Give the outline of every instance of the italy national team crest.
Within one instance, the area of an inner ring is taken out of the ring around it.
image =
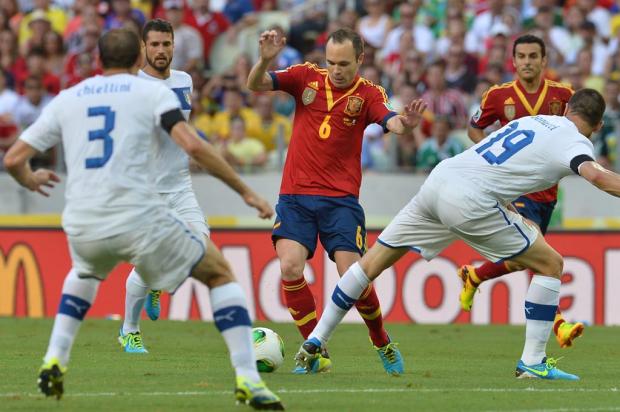
[[[349,116],[353,117],[357,116],[361,113],[363,104],[364,103],[364,99],[358,96],[347,96],[347,103],[344,112]]]
[[[562,102],[556,99],[553,99],[549,104],[549,113],[552,115],[561,115],[562,113]]]
[[[504,101],[504,113],[505,117],[509,120],[513,120],[516,114],[515,101],[510,97]]]
[[[306,87],[303,92],[302,95],[302,101],[304,105],[308,105],[312,103],[315,99],[316,97],[317,91],[312,88],[308,87]]]

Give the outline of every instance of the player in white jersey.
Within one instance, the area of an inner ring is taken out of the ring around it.
[[[533,277],[525,301],[526,335],[524,350],[516,368],[516,377],[527,378],[578,380],[577,376],[562,371],[556,367],[556,360],[547,357],[545,350],[559,301],[560,279],[563,268],[563,258],[549,246],[533,225],[527,223],[509,204],[518,196],[550,187],[566,176],[575,172],[600,189],[620,198],[620,176],[604,169],[594,161],[593,144],[587,139],[601,127],[605,104],[601,94],[591,89],[582,89],[574,94],[568,103],[566,117],[552,116],[537,116],[521,118],[512,122],[461,154],[440,163],[431,173],[418,193],[397,215],[380,235],[378,241],[360,261],[351,266],[338,283],[319,323],[299,351],[296,358],[299,365],[308,368],[315,362],[322,346],[326,344],[334,329],[370,282],[401,258],[409,250],[415,250],[430,260],[456,239],[462,239],[486,258],[495,262],[510,259],[538,273]]]
[[[179,100],[172,91],[162,84],[133,76],[141,65],[140,40],[132,31],[112,29],[99,39],[99,52],[104,74],[90,78],[62,92],[51,101],[34,124],[26,129],[4,158],[5,167],[18,182],[31,190],[41,192],[59,178],[48,170],[31,171],[28,161],[39,151],[44,151],[62,141],[68,170],[63,227],[67,235],[73,266],[65,281],[47,352],[39,374],[38,388],[47,396],[61,397],[64,391],[63,383],[72,345],[82,321],[95,298],[100,283],[118,263],[125,261],[134,265],[150,288],[173,292],[189,275],[208,286],[216,326],[220,331],[228,348],[236,376],[235,397],[259,409],[283,410],[280,399],[265,386],[257,371],[246,299],[227,262],[213,243],[179,219],[158,193],[154,181],[154,156],[159,145],[157,131],[162,127],[179,146],[201,165],[241,195],[245,202],[258,210],[260,217],[267,218],[274,214],[271,206],[247,186],[212,146],[200,139],[181,114]]]
[[[159,133],[160,147],[155,157],[155,181],[157,190],[165,202],[188,224],[196,231],[208,236],[209,230],[203,213],[199,206],[193,191],[189,167],[189,156],[161,129]],[[159,19],[155,19],[146,23],[142,32],[142,39],[146,62],[144,67],[138,73],[139,77],[164,84],[173,91],[179,100],[184,118],[188,121],[191,111],[191,96],[193,85],[191,76],[185,72],[169,69],[173,57],[174,39],[173,29],[169,22]],[[126,353],[147,353],[139,326],[141,311],[144,306],[150,319],[155,320],[159,318],[161,290],[150,290],[134,268],[128,277],[126,283],[125,308],[125,318],[119,332],[118,342]]]

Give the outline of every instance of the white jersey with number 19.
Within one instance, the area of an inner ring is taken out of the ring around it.
[[[156,172],[156,182],[157,190],[161,193],[168,193],[184,191],[192,188],[191,178],[189,168],[189,156],[172,140],[163,129],[159,131],[160,147],[157,151],[154,165]],[[171,70],[169,78],[164,79],[156,78],[140,70],[138,76],[147,80],[160,82],[173,91],[179,100],[184,117],[188,121],[191,111],[191,94],[193,89],[193,85],[191,76],[183,71]]]
[[[490,135],[468,150],[454,157],[441,162],[429,177],[453,181],[465,190],[473,193],[478,192],[480,197],[486,195],[504,205],[524,194],[546,189],[558,183],[563,177],[573,174],[570,163],[576,156],[586,155],[594,159],[592,142],[580,133],[574,123],[565,117],[557,116],[539,115],[516,119]]]
[[[158,136],[161,115],[171,110],[181,108],[178,97],[165,85],[145,80],[129,74],[118,74],[107,76],[96,76],[85,80],[61,93],[48,104],[36,122],[21,134],[20,139],[39,151],[44,151],[62,141],[68,170],[68,177],[65,194],[66,202],[63,218],[63,226],[68,236],[79,236],[82,240],[99,239],[113,236],[144,224],[151,211],[165,206],[154,184],[154,156],[158,147]]]

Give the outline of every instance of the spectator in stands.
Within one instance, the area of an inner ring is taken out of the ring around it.
[[[437,41],[435,49],[438,56],[444,57],[448,52],[449,46],[456,43],[464,45],[465,38],[467,31],[466,24],[463,15],[459,14],[450,17],[447,21],[446,26],[446,30]]]
[[[66,85],[67,88],[77,84],[85,79],[101,73],[101,70],[97,69],[97,64],[92,55],[92,54],[86,52],[76,55],[74,62],[74,67],[71,75],[67,78]]]
[[[604,87],[603,96],[605,100],[606,106],[603,118],[603,126],[600,131],[594,134],[592,138],[597,162],[608,168],[613,169],[616,159],[618,139],[618,134],[620,131],[620,103],[619,99],[620,93],[620,82],[617,80],[607,79]]]
[[[463,146],[460,141],[450,136],[452,125],[449,117],[444,115],[435,116],[432,127],[432,135],[422,145],[417,152],[416,163],[417,168],[429,172],[441,161],[454,156],[460,153],[464,150]]]
[[[369,45],[375,48],[380,49],[384,44],[388,34],[394,26],[390,16],[385,12],[385,2],[381,0],[365,0],[363,5],[367,15],[358,20],[356,30],[363,38],[367,46]]]
[[[562,81],[566,83],[570,84],[573,90],[578,90],[584,87],[585,79],[584,74],[578,66],[570,66],[565,69],[564,74]]]
[[[247,17],[254,12],[254,7],[251,0],[226,0],[226,3],[223,9],[223,13],[229,21],[233,24],[239,23],[242,19]]]
[[[594,60],[593,53],[592,49],[583,47],[583,49],[579,51],[577,58],[577,66],[580,70],[584,79],[583,87],[592,88],[602,93],[605,81],[603,77],[593,72]]]
[[[205,60],[205,64],[208,65],[211,49],[218,36],[225,32],[231,27],[231,23],[223,13],[210,11],[210,0],[193,0],[191,12],[186,14],[185,22],[190,25],[196,28],[202,37],[203,49],[203,55]]]
[[[260,134],[260,119],[257,113],[248,107],[244,107],[244,102],[243,97],[239,89],[232,88],[225,91],[223,100],[224,110],[216,113],[210,126],[209,130],[204,132],[209,136],[221,140],[225,140],[229,138],[231,129],[231,122],[234,117],[241,117],[244,122],[244,130],[249,136],[253,137]]]
[[[240,171],[246,173],[258,170],[266,163],[268,159],[266,150],[262,143],[257,139],[250,137],[246,134],[245,123],[241,117],[233,117],[230,122],[230,131],[229,138],[223,142],[221,150],[224,157],[234,166]]]
[[[487,3],[489,8],[475,17],[473,21],[471,29],[468,32],[465,41],[465,47],[468,52],[481,56],[485,54],[486,52],[485,46],[487,38],[491,33],[493,27],[498,24],[503,24],[503,16],[505,4],[504,5],[504,0],[489,0]]]
[[[575,5],[582,11],[585,16],[586,20],[592,22],[595,27],[596,34],[605,42],[610,38],[610,12],[606,8],[599,6],[597,0],[576,0]]]
[[[39,116],[44,107],[48,104],[52,97],[47,93],[43,82],[41,78],[37,76],[31,75],[25,79],[23,87],[24,87],[24,95],[20,97],[15,108],[14,117],[16,124],[22,129],[24,129],[32,124]]]
[[[314,50],[317,44],[317,38],[327,29],[325,8],[322,4],[307,9],[301,21],[292,23],[289,32],[290,36],[287,43],[304,55]],[[340,28],[340,23],[336,21],[332,21],[333,27]]]
[[[180,70],[189,72],[196,68],[202,69],[204,65],[204,50],[202,36],[194,27],[184,23],[184,0],[164,0],[163,7],[165,10],[165,17],[171,24],[174,30],[174,52],[171,67],[176,70]]]
[[[43,48],[45,36],[52,31],[51,23],[46,13],[42,10],[37,9],[28,15],[29,19],[28,28],[30,29],[28,40],[24,41],[21,37],[19,38],[20,50],[22,55],[26,55],[32,48]]]
[[[63,76],[65,63],[66,54],[65,53],[63,39],[61,35],[53,31],[50,31],[45,35],[43,47],[46,55],[46,64],[48,71],[60,78]]]
[[[425,54],[427,58],[433,54],[435,41],[432,31],[426,26],[419,24],[415,24],[415,18],[417,13],[417,9],[415,5],[408,3],[402,3],[399,7],[400,23],[388,33],[383,50],[384,56],[387,56],[399,50],[401,37],[404,31],[408,31],[412,33],[415,49]]]
[[[18,129],[14,119],[14,115],[15,109],[19,100],[19,95],[7,87],[7,78],[4,71],[0,69],[0,159],[2,156],[14,142],[18,135]]]
[[[275,112],[274,107],[274,96],[270,93],[265,93],[257,96],[254,103],[254,109],[260,119],[260,123],[259,130],[255,136],[264,146],[267,152],[274,150],[280,145],[284,147],[288,146],[292,131],[292,125],[290,119]]]
[[[11,81],[8,83],[13,83],[15,74],[17,67],[17,63],[19,55],[17,38],[13,32],[9,30],[0,31],[0,69],[5,71]]]
[[[303,63],[303,61],[301,53],[289,45],[285,45],[285,46],[274,61],[276,65],[273,69],[278,70],[286,68],[293,65]],[[276,25],[267,30],[273,30],[277,32],[279,36],[283,37],[287,37],[287,33],[284,31],[283,27],[279,25]]]
[[[34,19],[41,19],[41,13],[43,13],[47,21],[49,21],[53,30],[59,33],[64,33],[68,20],[65,11],[60,8],[50,5],[52,0],[34,0],[34,4],[33,11],[25,15],[21,21],[19,27],[19,43],[20,47],[28,42],[32,35],[32,27],[29,23]]]
[[[377,124],[369,124],[364,131],[361,155],[362,170],[366,171],[370,170],[380,172],[390,171],[392,162],[391,162],[389,150],[385,138],[383,127]]]
[[[584,44],[578,53],[577,64],[579,64],[581,51],[585,49],[589,50],[592,57],[590,71],[593,76],[602,76],[604,72],[606,62],[609,55],[607,46],[597,33],[595,25],[592,22],[585,20],[580,27],[580,34]],[[598,91],[603,90],[599,88]]]
[[[59,77],[56,76],[47,69],[46,60],[46,55],[44,50],[40,48],[35,48],[30,51],[25,60],[25,70],[19,71],[16,75],[16,79],[17,89],[20,93],[24,93],[26,88],[26,79],[31,78],[36,78],[42,81],[42,83],[47,93],[51,95],[55,95],[59,93],[61,88],[61,83]]]
[[[429,111],[436,116],[443,115],[448,116],[452,119],[454,127],[459,128],[465,128],[467,123],[467,113],[464,95],[459,90],[446,88],[445,75],[445,62],[442,60],[437,60],[428,67],[426,75],[426,82],[428,89],[421,97],[426,103]]]
[[[64,36],[66,46],[68,53],[78,53],[84,51],[85,47],[84,43],[86,42],[85,37],[91,34],[87,31],[95,27],[98,34],[103,26],[103,20],[99,15],[95,6],[90,4],[88,4],[80,9],[80,14],[73,19],[70,23],[70,30],[65,32]],[[94,0],[86,0],[90,2]]]
[[[581,27],[585,21],[585,17],[582,11],[577,6],[572,6],[565,12],[564,26],[568,32],[569,38],[567,42],[561,46],[561,50],[564,56],[566,63],[570,65],[575,64],[577,56],[577,54],[584,44],[584,40],[581,36]]]
[[[456,43],[452,43],[445,58],[446,64],[445,78],[447,87],[457,89],[464,93],[471,94],[475,88],[477,80],[477,59],[471,55],[466,53],[463,44]]]
[[[554,23],[553,7],[541,6],[533,19],[533,24],[531,28],[539,30],[538,36],[545,42],[546,46],[547,66],[553,68],[558,68],[562,66],[566,57],[566,51],[567,47],[570,43],[570,35],[567,29],[561,26],[556,26]]]
[[[87,23],[79,30],[82,34],[82,39],[80,47],[73,52],[69,53],[66,58],[66,63],[64,71],[66,79],[74,79],[81,76],[76,72],[77,60],[78,56],[85,53],[90,54],[93,67],[92,66],[93,71],[98,71],[98,42],[101,32],[99,26],[94,23]]]
[[[140,30],[144,26],[146,19],[143,13],[138,9],[132,7],[130,0],[111,0],[111,9],[106,18],[104,24],[104,30],[107,31],[112,29],[125,28],[129,28],[128,25],[132,25],[134,22]]]

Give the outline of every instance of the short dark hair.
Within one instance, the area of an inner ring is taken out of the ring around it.
[[[172,25],[168,21],[161,19],[157,18],[149,21],[145,24],[142,30],[142,39],[146,44],[147,37],[149,32],[152,31],[170,33],[174,40],[174,31]]]
[[[348,28],[342,28],[333,32],[329,35],[327,40],[328,42],[331,40],[335,43],[342,44],[348,40],[352,43],[355,53],[356,59],[359,59],[360,55],[364,52],[364,42],[360,35],[352,29]]]
[[[526,34],[519,37],[515,41],[514,40],[512,54],[514,58],[516,55],[516,49],[517,45],[522,44],[530,44],[534,43],[539,45],[541,49],[541,53],[542,57],[546,57],[546,47],[544,41],[540,37],[530,34]]]
[[[585,121],[592,127],[596,127],[601,122],[606,106],[603,96],[596,90],[588,88],[584,88],[575,92],[568,102],[568,111],[577,115]]]
[[[138,35],[132,31],[127,29],[115,29],[109,31],[100,37],[98,44],[101,63],[104,69],[117,68],[129,69],[136,63],[141,52],[141,45]]]

